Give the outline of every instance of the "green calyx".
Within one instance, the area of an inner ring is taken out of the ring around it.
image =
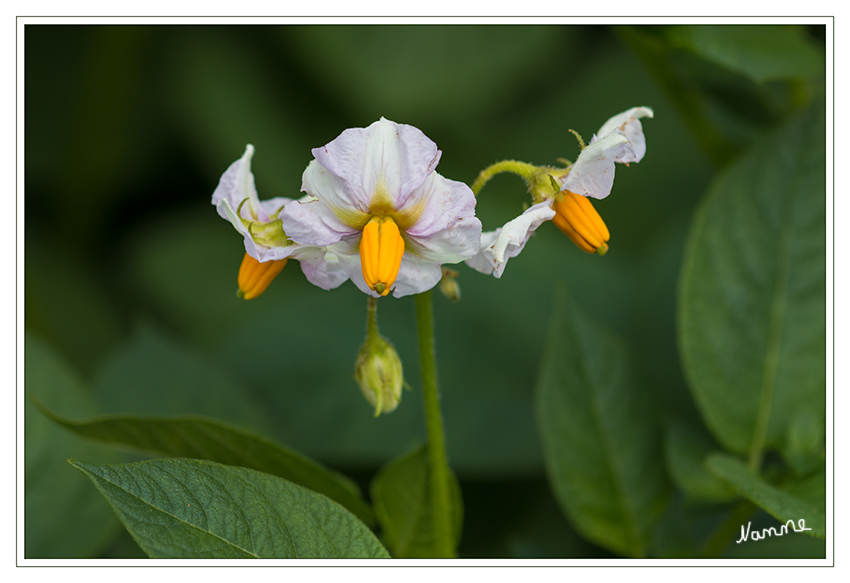
[[[271,216],[272,220],[265,222],[257,220],[249,220],[241,217],[241,212],[242,206],[249,200],[246,198],[240,204],[236,211],[236,215],[247,229],[255,243],[268,247],[286,247],[296,244],[290,240],[285,233],[282,226],[282,220],[278,218],[279,213],[283,210],[283,206],[279,209]],[[252,209],[252,215],[256,215]]]

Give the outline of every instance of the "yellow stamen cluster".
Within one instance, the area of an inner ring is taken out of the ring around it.
[[[555,198],[554,207],[556,214],[553,220],[554,224],[565,234],[581,249],[588,253],[597,253],[604,256],[608,249],[607,241],[610,237],[609,231],[598,213],[587,198],[569,191],[563,191]]]
[[[271,282],[281,271],[287,263],[287,259],[267,261],[262,263],[246,253],[241,264],[238,275],[238,284],[239,288],[237,295],[241,298],[248,300],[255,298],[262,294]]]
[[[385,216],[379,217],[375,216],[371,218],[363,229],[360,247],[360,256],[363,275],[367,285],[381,296],[387,295],[391,287],[397,278],[405,247],[399,228],[392,218]]]

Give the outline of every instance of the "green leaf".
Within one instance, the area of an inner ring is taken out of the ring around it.
[[[814,77],[823,71],[825,62],[824,56],[805,35],[805,29],[798,26],[739,25],[709,26],[684,25],[671,27],[666,30],[672,44],[689,50],[708,60],[721,65],[761,83],[768,81],[809,77]]]
[[[369,529],[352,514],[328,498],[280,478],[252,470],[205,461],[181,459],[164,459],[120,465],[99,465],[70,459],[71,464],[89,477],[108,500],[118,516],[143,550],[153,558],[380,558],[389,556]]]
[[[697,211],[688,243],[680,282],[678,330],[683,366],[697,404],[710,430],[725,449],[751,456],[751,463],[756,465],[765,447],[787,451],[794,419],[800,415],[825,417],[826,332],[825,279],[825,120],[823,107],[817,107],[792,120],[717,178]]]
[[[383,540],[395,558],[431,558],[439,556],[435,548],[430,493],[430,477],[427,447],[423,447],[386,465],[373,480],[371,490],[376,515],[383,529]],[[455,539],[451,547],[456,548],[460,540],[463,520],[463,508],[460,487],[456,477],[450,469],[450,499]]]
[[[718,447],[704,431],[678,419],[668,423],[665,442],[665,459],[668,471],[675,484],[688,496],[698,500],[717,502],[725,502],[735,498],[735,492],[722,481],[707,470],[704,464],[705,458],[710,454],[718,451]]]
[[[649,395],[639,380],[627,350],[620,340],[584,315],[570,300],[560,297],[556,301],[549,339],[541,367],[536,397],[536,409],[548,474],[558,501],[577,530],[593,542],[618,553],[634,556],[645,555],[654,524],[662,512],[669,490],[663,470],[659,427]]]
[[[81,440],[52,423],[37,411],[28,399],[24,404],[24,485],[24,553],[27,558],[82,558],[96,556],[108,543],[110,537],[120,530],[120,526],[102,499],[92,490],[83,477],[69,469],[65,461],[72,456],[87,456],[108,461],[120,461],[120,457],[113,450]],[[25,341],[25,391],[47,402],[80,415],[92,415],[98,412],[98,406],[88,389],[54,351],[28,332]]]
[[[278,476],[325,495],[344,506],[370,526],[375,521],[370,507],[363,500],[356,484],[346,477],[267,439],[220,422],[198,417],[172,418],[168,419],[122,416],[102,418],[86,421],[75,421],[58,416],[40,404],[39,409],[50,418],[81,437],[137,450],[169,456],[202,459],[227,465],[240,466]]]
[[[710,471],[730,484],[737,492],[757,505],[776,518],[782,523],[792,519],[797,526],[800,519],[805,520],[805,528],[812,528],[805,533],[825,539],[825,471],[800,482],[789,484],[784,491],[769,484],[751,472],[746,465],[736,458],[725,454],[712,454],[705,463]]]

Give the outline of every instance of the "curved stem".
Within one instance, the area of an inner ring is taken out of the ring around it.
[[[432,307],[432,295],[430,290],[416,296],[417,323],[428,443],[429,468],[431,504],[435,542],[435,550],[440,557],[454,558],[455,554],[451,523],[449,488],[449,477],[439,399],[434,344]]]
[[[530,164],[513,160],[505,160],[492,165],[482,171],[470,187],[473,192],[476,196],[483,187],[491,178],[497,174],[505,172],[510,172],[518,175],[528,182],[538,168]]]

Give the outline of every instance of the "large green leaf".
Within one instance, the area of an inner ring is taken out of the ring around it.
[[[783,523],[792,519],[797,526],[800,519],[805,521],[805,528],[812,528],[805,533],[825,539],[826,516],[825,511],[825,472],[822,471],[804,480],[786,485],[785,489],[781,490],[769,484],[751,472],[746,465],[736,458],[725,454],[712,454],[705,463],[714,474],[726,481],[740,494],[762,508]]]
[[[88,421],[76,421],[64,418],[40,406],[41,411],[58,423],[82,437],[113,445],[174,457],[184,457],[214,461],[222,464],[245,467],[281,477],[327,496],[344,506],[369,525],[375,521],[371,509],[363,500],[356,484],[348,478],[272,441],[217,421],[203,418],[147,418],[124,416],[99,418]]]
[[[576,529],[591,541],[621,554],[640,556],[646,552],[652,528],[664,507],[668,486],[662,467],[662,454],[657,413],[644,387],[637,377],[635,366],[621,341],[583,314],[570,299],[558,298],[537,387],[536,408],[548,475],[557,498]]]
[[[108,500],[121,520],[145,552],[153,558],[380,558],[389,556],[370,530],[352,514],[328,498],[280,478],[252,470],[205,461],[181,459],[166,459],[119,465],[101,465],[71,460],[71,464],[89,477]]]
[[[430,558],[439,556],[434,536],[430,492],[429,462],[426,447],[422,447],[413,452],[393,461],[383,468],[372,482],[371,491],[377,517],[383,529],[384,542],[396,558]],[[450,500],[455,538],[451,548],[456,548],[460,538],[463,520],[463,508],[460,487],[454,473],[450,471]]]
[[[760,144],[716,179],[695,217],[687,247],[679,291],[679,339],[684,368],[695,400],[710,430],[724,447],[740,454],[752,453],[754,464],[764,447],[792,450],[799,457],[800,444],[808,443],[813,457],[818,456],[824,439],[788,441],[797,417],[823,419],[825,415],[825,297],[825,120],[823,107],[817,107],[800,115]]]
[[[107,461],[120,461],[120,457],[113,450],[84,441],[52,423],[27,400],[24,404],[24,470],[24,522],[25,526],[24,553],[27,558],[81,558],[94,556],[106,546],[110,537],[121,528],[109,508],[78,473],[72,471],[65,462],[70,456],[84,456]],[[32,335],[27,333],[25,343],[25,391],[56,407],[82,415],[98,414],[99,409],[89,390],[51,348]]]

